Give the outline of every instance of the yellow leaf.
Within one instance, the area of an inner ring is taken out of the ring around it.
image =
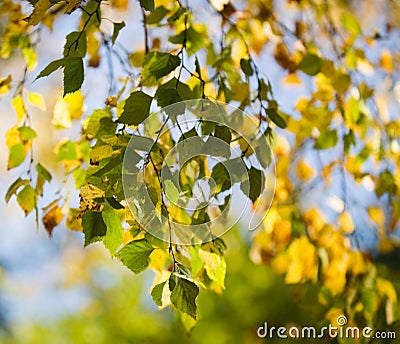
[[[18,123],[22,121],[25,117],[26,115],[26,111],[24,103],[21,95],[18,95],[12,99],[12,106],[13,106],[17,116],[17,119]]]
[[[342,232],[347,233],[351,233],[354,231],[355,227],[353,220],[349,212],[346,211],[346,212],[341,213],[338,218],[338,224]]]
[[[63,99],[59,98],[56,102],[55,106],[54,107],[53,117],[51,122],[55,127],[57,129],[63,129],[71,127],[72,123],[71,118],[69,111],[67,102]]]
[[[293,72],[294,73],[290,73],[284,80],[285,85],[286,84],[293,85],[302,85],[302,81],[301,80],[298,76],[297,73]]]
[[[28,71],[32,71],[36,66],[37,62],[37,54],[36,50],[31,47],[21,48],[21,52],[25,60],[27,65]]]
[[[210,252],[200,249],[199,251],[199,255],[201,259],[205,265],[205,269],[209,278],[215,282],[216,282],[219,288],[213,289],[218,292],[223,291],[220,289],[224,289],[224,283],[226,272],[226,263],[224,258],[216,253]]]
[[[21,142],[20,132],[18,129],[18,124],[8,129],[5,135],[5,141],[8,148],[10,148],[14,145]]]
[[[385,296],[391,301],[394,303],[398,302],[397,301],[397,294],[395,289],[392,283],[389,281],[379,277],[376,280],[376,289],[378,293]]]
[[[392,56],[390,52],[386,49],[385,48],[382,52],[379,63],[380,65],[386,72],[391,73],[392,73],[394,69],[393,67]]]
[[[28,100],[30,104],[36,107],[42,111],[46,111],[46,104],[41,94],[35,93],[29,93],[28,96]]]
[[[52,233],[52,232],[54,228],[55,227],[60,223],[64,216],[61,209],[58,204],[54,204],[46,214],[44,215],[43,220],[43,226],[44,224],[46,230],[51,237]]]
[[[91,184],[86,184],[81,188],[79,196],[80,196],[80,207],[81,213],[82,213],[88,210],[91,210],[98,211],[103,207],[93,200],[99,198],[104,198],[105,196],[105,192],[99,188]]]
[[[272,233],[271,238],[275,245],[276,245],[277,249],[282,250],[287,246],[290,241],[292,232],[291,223],[290,221],[286,220],[279,220],[274,224],[274,228]]]
[[[169,255],[164,250],[158,249],[154,249],[150,256],[150,262],[149,267],[155,271],[161,274],[164,270],[166,266],[166,264],[170,259]]]
[[[69,94],[64,97],[65,102],[67,103],[68,109],[71,119],[76,119],[74,120],[80,119],[82,115],[85,110],[84,100],[84,96],[82,95],[81,90],[77,91]]]
[[[276,256],[272,263],[272,266],[276,273],[282,275],[287,271],[289,263],[289,260],[287,256],[286,252],[282,252]]]
[[[111,156],[113,152],[112,146],[108,145],[105,145],[101,146],[93,148],[90,154],[91,163],[93,164],[98,163],[102,160]]]
[[[326,222],[325,218],[314,208],[312,208],[304,214],[304,219],[308,228],[308,230],[311,235],[315,235],[325,226]]]
[[[233,94],[232,99],[235,100],[242,102],[249,99],[250,94],[249,85],[245,83],[240,83],[240,82],[232,85],[231,89]]]
[[[238,67],[239,65],[241,59],[246,57],[248,53],[247,50],[247,48],[243,41],[244,40],[237,40],[233,42],[232,47],[232,58],[234,62]]]
[[[391,252],[396,248],[394,244],[393,240],[390,239],[386,237],[382,237],[379,242],[378,247],[379,252],[383,254]]]
[[[278,64],[283,68],[287,70],[291,73],[295,72],[297,68],[297,64],[288,48],[285,43],[279,42],[275,47],[274,53],[274,57]]]
[[[337,320],[339,317],[344,315],[344,311],[342,309],[338,308],[332,308],[326,313],[325,318],[330,321],[330,322],[333,326],[337,326],[338,325]]]
[[[29,24],[34,26],[38,24],[41,20],[45,14],[47,10],[51,7],[51,4],[49,0],[39,0],[35,5],[34,9],[32,13],[28,18],[28,22]]]
[[[296,173],[297,175],[300,180],[305,181],[306,181],[310,179],[314,176],[314,171],[303,159],[297,164]]]
[[[370,207],[369,206],[368,211],[369,216],[374,223],[379,227],[383,227],[385,220],[383,209],[378,207]]]
[[[342,292],[346,284],[346,275],[348,264],[348,255],[343,255],[335,259],[328,264],[324,269],[324,274],[323,272],[324,280],[324,285],[331,291],[332,295],[336,295],[341,292]]]
[[[111,0],[111,6],[116,8],[119,9],[126,10],[128,7],[129,0]]]
[[[12,76],[10,75],[9,75],[5,78],[0,78],[0,94],[2,94],[3,95],[8,93],[11,88],[10,84],[12,80]]]
[[[69,14],[76,10],[80,5],[82,1],[83,0],[69,0],[69,1],[68,5],[67,5],[64,13]]]
[[[308,280],[316,281],[318,276],[318,265],[317,254],[315,246],[310,243],[307,237],[303,237],[297,238],[292,241],[289,247],[287,252],[289,261],[288,268],[285,279],[285,282],[289,284],[299,283]]]
[[[29,185],[27,185],[18,193],[17,198],[18,203],[24,212],[26,217],[36,206],[37,204],[37,196],[34,189]]]
[[[79,208],[70,208],[66,219],[66,227],[71,230],[76,231],[82,231],[82,226],[81,222],[82,222],[80,217],[79,216],[80,212]]]
[[[251,35],[252,39],[249,41],[249,45],[252,50],[257,54],[260,54],[264,47],[268,39],[268,38],[262,24],[259,20],[256,19],[251,21],[250,27]]]

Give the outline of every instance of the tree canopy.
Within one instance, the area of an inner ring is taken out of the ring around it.
[[[8,151],[7,170],[18,175],[5,193],[5,202],[17,201],[25,216],[32,214],[51,236],[58,226],[83,232],[83,246],[101,241],[109,253],[135,274],[151,268],[156,274],[150,295],[157,306],[175,308],[188,329],[197,321],[197,298],[203,288],[224,294],[227,265],[224,254],[230,249],[222,235],[231,228],[244,228],[242,235],[251,240],[250,258],[256,263],[268,265],[290,285],[311,284],[316,302],[326,308],[325,320],[335,323],[338,315],[345,314],[352,325],[394,329],[400,317],[397,301],[400,285],[391,278],[389,272],[398,272],[400,197],[400,84],[398,70],[399,3],[395,2],[307,0],[270,1],[90,0],[4,0],[0,5],[1,66],[0,102],[12,104],[14,125],[4,134]],[[59,50],[48,46],[48,38],[62,35],[63,43]],[[60,139],[53,148],[43,143],[51,134]],[[46,194],[49,185],[63,181],[55,194]]]

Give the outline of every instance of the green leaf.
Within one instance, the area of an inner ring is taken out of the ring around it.
[[[153,12],[146,16],[146,23],[149,25],[157,24],[165,17],[168,12],[169,14],[169,10],[162,6],[158,6]]]
[[[36,185],[35,189],[37,194],[40,195],[44,194],[43,193],[43,188],[44,184],[46,181],[49,182],[51,181],[52,177],[49,171],[43,167],[40,163],[37,163],[36,167],[36,171],[38,172]]]
[[[69,57],[65,58],[64,77],[64,98],[68,94],[76,91],[80,89],[84,79],[84,72],[83,61],[81,57]]]
[[[157,89],[155,96],[157,103],[161,108],[186,100],[192,99],[192,92],[189,86],[179,81],[175,78],[162,85]],[[174,114],[183,113],[185,109],[185,105],[180,103],[180,107],[174,107]]]
[[[164,287],[166,283],[167,282],[163,282],[154,286],[154,287],[151,292],[151,295],[154,302],[157,306],[161,307],[162,305],[162,296]]]
[[[328,130],[322,132],[315,143],[314,148],[319,150],[332,148],[333,147],[337,144],[338,140],[337,131],[335,130]]]
[[[176,204],[179,199],[179,192],[175,185],[171,180],[168,179],[164,181],[164,188],[165,194],[168,199],[171,203]]]
[[[386,193],[393,195],[397,192],[397,187],[395,179],[393,175],[389,170],[384,170],[379,176],[376,182],[375,188],[375,192],[376,194],[379,198]]]
[[[283,129],[286,128],[287,124],[285,119],[273,108],[268,108],[266,111],[267,114],[271,121],[275,123],[278,127]]]
[[[66,42],[64,46],[64,50],[63,53],[64,57],[78,57],[82,58],[85,57],[87,49],[86,34],[86,32],[75,31],[70,33],[66,36]]]
[[[347,155],[349,154],[351,146],[353,145],[354,147],[356,144],[356,140],[354,134],[352,130],[350,130],[349,133],[345,134],[343,138],[344,148],[344,154]]]
[[[129,243],[120,250],[116,255],[117,258],[121,260],[124,265],[136,274],[146,269],[150,262],[150,255],[154,249],[146,239],[139,239],[141,240],[136,240]]]
[[[101,213],[89,210],[82,215],[82,224],[83,232],[85,237],[85,241],[84,245],[85,247],[92,243],[99,241],[106,235],[107,229],[106,225],[104,221]]]
[[[92,174],[92,176],[97,177],[101,177],[107,173],[111,171],[116,167],[121,164],[122,164],[122,158],[121,156],[117,156],[112,158],[111,158],[107,164],[99,170]]]
[[[113,25],[114,25],[112,37],[112,44],[114,45],[115,42],[120,32],[126,25],[124,21],[120,22],[114,22]]]
[[[102,217],[106,225],[107,229],[106,235],[103,238],[103,242],[105,246],[109,251],[112,256],[123,242],[124,230],[121,223],[120,219],[116,213],[113,208],[109,207],[102,211]]]
[[[46,181],[49,182],[52,180],[52,177],[49,171],[39,163],[37,163],[36,166],[36,171],[43,176]]]
[[[243,59],[240,60],[240,65],[242,70],[246,76],[252,76],[253,74],[253,68],[252,68],[250,60],[241,58]]]
[[[71,160],[76,160],[77,158],[77,154],[76,145],[75,143],[71,141],[67,141],[59,147],[59,149],[57,153],[57,159],[58,161]]]
[[[344,13],[341,18],[341,21],[344,28],[350,33],[355,36],[359,35],[361,32],[361,27],[359,22],[357,18],[354,14],[348,13]]]
[[[165,88],[161,86],[157,90],[155,96],[156,101],[157,99],[157,104],[162,108],[166,107],[166,106],[181,102],[182,100],[178,92],[175,88]],[[178,109],[177,113],[182,113],[184,110],[184,105],[182,109],[183,110]]]
[[[307,74],[313,76],[320,72],[323,65],[324,65],[324,61],[318,56],[314,54],[307,53],[299,64],[298,69]]]
[[[167,75],[174,70],[181,64],[181,60],[178,56],[163,52],[153,51],[145,56],[144,63],[142,71],[142,77],[144,81],[149,78],[153,77],[157,80]]]
[[[63,59],[56,60],[49,63],[40,73],[36,78],[35,80],[40,78],[45,77],[51,74],[55,71],[63,66],[64,66],[65,61],[64,57]]]
[[[84,130],[84,133],[91,139],[97,136],[98,136],[101,126],[103,119],[111,119],[112,115],[109,111],[102,109],[97,109],[93,111],[93,112],[85,121],[83,126]]]
[[[27,126],[21,126],[23,127],[19,127],[18,130],[21,134],[21,139],[25,141],[25,140],[29,140],[37,137],[37,133],[31,127]]]
[[[12,183],[8,189],[5,196],[5,202],[8,203],[12,196],[17,193],[18,189],[22,186],[29,184],[31,182],[27,179],[21,179],[20,177]]]
[[[26,157],[24,146],[21,142],[19,142],[10,147],[7,168],[9,170],[13,168],[17,167],[21,164],[22,164]]]
[[[171,15],[167,20],[169,24],[176,22],[186,11],[186,8],[184,7],[179,7],[178,10]]]
[[[36,207],[37,203],[37,196],[35,191],[32,187],[31,185],[26,185],[17,195],[17,199],[18,203],[23,210],[26,216]]]
[[[205,43],[205,39],[203,35],[192,27],[187,28],[189,29],[184,30],[178,34],[173,36],[170,36],[169,39],[170,42],[176,44],[186,44],[188,51],[187,51],[189,56],[204,47]]]
[[[118,119],[119,122],[129,125],[138,125],[144,121],[149,115],[151,103],[152,101],[152,97],[148,95],[141,91],[137,91],[130,94],[125,103],[123,112]]]
[[[154,2],[154,0],[140,0],[140,3],[141,7],[148,11],[153,12],[155,7]]]
[[[227,190],[231,187],[231,182],[229,172],[221,162],[218,162],[213,168],[211,174],[211,178],[215,180],[214,181],[216,185],[216,190],[214,190],[218,193]]]
[[[261,194],[263,190],[264,186],[264,177],[262,171],[257,169],[253,167],[252,166],[248,172],[248,178],[249,187],[247,187],[247,183],[246,182],[241,184],[241,189],[249,198],[253,203],[254,203]],[[248,195],[246,193],[246,188],[248,191]]]
[[[124,209],[124,206],[120,203],[113,197],[106,197],[106,200],[111,207],[118,210],[119,209]]]
[[[177,309],[190,316],[194,319],[196,319],[196,314],[197,310],[196,299],[199,293],[199,289],[196,284],[186,279],[176,275],[174,279],[175,284],[171,293],[171,302]]]
[[[230,129],[228,127],[220,125],[217,125],[215,128],[214,137],[218,138],[224,141],[228,144],[232,143],[231,142],[232,136]]]

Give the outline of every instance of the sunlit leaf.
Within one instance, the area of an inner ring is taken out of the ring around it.
[[[103,210],[102,215],[103,220],[106,225],[107,229],[105,236],[103,238],[103,242],[105,246],[111,254],[114,254],[121,244],[122,244],[124,232],[120,219],[113,208],[108,207]]]
[[[36,107],[42,111],[46,111],[46,104],[42,95],[38,93],[29,93],[28,95],[28,99],[29,103]]]
[[[174,281],[174,285],[171,291],[171,301],[174,306],[179,310],[195,319],[197,315],[197,310],[196,299],[199,293],[199,289],[196,284],[182,277],[176,275]]]
[[[85,238],[85,246],[90,244],[101,240],[106,235],[107,229],[106,225],[104,221],[101,213],[96,211],[88,210],[82,216],[82,225],[83,231]]]
[[[36,206],[37,204],[37,196],[35,191],[30,185],[26,185],[17,195],[17,199],[18,203],[24,212],[26,217]]]
[[[136,91],[132,93],[127,99],[125,103],[123,112],[118,119],[119,122],[130,125],[138,125],[142,122],[149,116],[150,106],[152,101],[152,97],[141,91]]]
[[[151,295],[153,300],[156,305],[161,307],[162,305],[162,296],[163,292],[166,282],[163,282],[154,286],[151,292]]]
[[[21,139],[24,141],[30,140],[37,137],[37,133],[31,127],[27,126],[21,126],[23,127],[19,127],[18,130],[21,134]]]
[[[52,5],[50,1],[48,0],[38,0],[34,7],[34,9],[32,13],[27,19],[27,20],[29,24],[34,26],[38,24],[42,19],[46,12],[51,6]]]
[[[7,169],[11,169],[17,167],[23,163],[26,157],[26,154],[24,146],[21,142],[20,142],[11,146],[10,148],[8,160]]]
[[[5,198],[5,202],[8,203],[12,196],[16,194],[19,188],[23,186],[27,185],[31,182],[27,179],[22,179],[19,177],[18,179],[11,184],[6,193]]]
[[[54,204],[46,214],[44,215],[43,220],[43,226],[44,224],[46,230],[51,237],[53,230],[62,220],[64,216],[62,212],[62,210],[58,204]]]
[[[132,241],[125,246],[118,252],[117,251],[116,257],[120,259],[124,265],[136,274],[146,269],[150,262],[150,255],[154,249],[146,239],[142,239],[138,240]]]
[[[326,130],[321,133],[319,137],[316,141],[314,147],[314,148],[322,150],[323,149],[328,149],[333,147],[337,144],[338,140],[337,131],[335,130]]]

